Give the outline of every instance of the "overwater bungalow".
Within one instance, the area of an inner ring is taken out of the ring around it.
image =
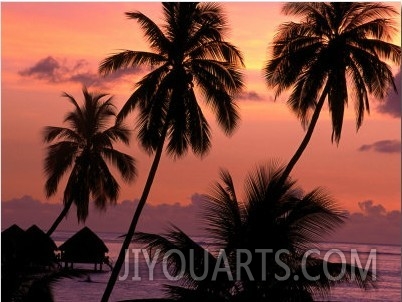
[[[25,235],[25,231],[15,224],[1,232],[1,254],[2,264],[11,262],[16,263],[21,261],[24,254]]]
[[[56,259],[55,254],[57,247],[54,241],[43,231],[36,225],[33,225],[25,231],[25,252],[31,264],[36,265],[50,265],[54,264]]]
[[[65,267],[68,267],[68,263],[72,268],[74,263],[93,263],[95,272],[97,270],[97,266],[99,263],[99,269],[102,270],[102,264],[106,263],[106,254],[109,250],[101,239],[92,231],[88,227],[84,227],[61,245],[59,248],[61,252],[60,261],[65,263]]]
[[[50,266],[56,263],[55,253],[57,247],[53,240],[37,226],[33,225],[25,231],[15,224],[1,232],[2,248],[2,265],[11,265],[16,269],[28,266]]]

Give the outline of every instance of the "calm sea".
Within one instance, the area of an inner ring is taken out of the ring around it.
[[[330,243],[324,243],[321,245],[322,255],[329,249],[340,249],[347,258],[349,258],[351,249],[356,249],[362,264],[364,267],[372,249],[376,249],[376,268],[378,277],[377,287],[375,290],[363,291],[355,287],[341,286],[334,288],[331,297],[328,301],[401,301],[401,246],[362,244]],[[162,270],[162,266],[157,266],[154,273],[153,280],[149,280],[149,273],[143,256],[140,255],[139,268],[137,276],[141,277],[141,281],[133,281],[134,271],[134,257],[131,253],[129,267],[129,275],[127,279],[123,281],[117,281],[111,297],[111,301],[117,301],[130,299],[151,298],[159,298],[164,297],[164,292],[163,285],[174,282],[167,280]],[[103,292],[106,286],[110,273],[109,267],[104,267],[102,272],[91,272],[89,275],[90,282],[88,282],[87,277],[72,279],[63,279],[54,286],[54,295],[56,301],[100,301]],[[115,262],[121,245],[122,239],[117,237],[121,234],[113,233],[99,233],[98,236],[102,238],[109,249],[109,257]],[[71,232],[56,232],[53,237],[58,246],[74,234]],[[75,267],[79,267],[92,269],[94,265],[75,265]],[[194,238],[202,244],[202,238]],[[129,248],[140,248],[134,244]],[[370,268],[374,268],[371,264]]]

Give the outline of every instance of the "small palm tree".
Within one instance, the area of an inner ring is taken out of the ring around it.
[[[104,209],[108,202],[115,203],[118,197],[119,191],[118,183],[110,171],[107,162],[115,166],[120,173],[124,181],[129,182],[135,178],[136,174],[135,161],[131,156],[114,149],[113,144],[119,141],[129,145],[130,130],[119,121],[112,126],[108,125],[116,115],[116,109],[110,97],[105,100],[106,94],[92,94],[83,87],[84,103],[81,107],[73,97],[66,93],[62,94],[74,105],[74,110],[67,114],[64,121],[68,123],[70,127],[56,127],[48,126],[44,128],[43,137],[45,143],[53,143],[47,147],[47,154],[45,160],[45,171],[47,178],[45,188],[47,197],[54,195],[62,178],[67,172],[71,170],[64,192],[64,208],[49,230],[47,235],[51,235],[68,212],[72,204],[76,204],[78,221],[85,221],[88,215],[89,202],[91,197],[98,208]]]
[[[327,99],[332,119],[332,141],[339,143],[341,135],[344,113],[344,109],[350,98],[354,102],[356,114],[356,126],[358,130],[363,121],[365,111],[369,112],[369,94],[382,100],[387,94],[391,86],[396,90],[392,73],[390,68],[385,61],[393,62],[399,65],[401,56],[401,47],[390,43],[393,35],[397,30],[390,17],[398,13],[393,8],[379,3],[339,2],[323,3],[297,2],[284,4],[283,13],[302,18],[299,23],[291,22],[282,24],[273,42],[272,53],[273,57],[267,63],[264,69],[265,78],[268,86],[276,89],[276,98],[285,90],[294,87],[287,102],[291,108],[308,128],[305,137],[284,171],[283,180],[288,176],[308,144],[324,103]]]
[[[191,148],[195,155],[202,156],[208,152],[211,146],[209,125],[198,102],[194,87],[196,86],[203,96],[206,104],[216,114],[218,123],[227,135],[235,130],[239,118],[234,97],[243,87],[242,75],[239,69],[243,64],[242,56],[236,47],[224,40],[227,24],[219,5],[212,3],[170,3],[163,3],[164,25],[162,29],[141,12],[127,12],[127,17],[138,21],[150,45],[151,52],[126,50],[106,58],[101,64],[99,69],[102,74],[108,74],[123,68],[130,68],[143,65],[150,66],[152,70],[137,83],[136,89],[118,114],[121,120],[136,108],[140,111],[136,125],[139,131],[138,138],[145,150],[155,154],[146,184],[134,215],[103,297],[101,301],[107,301],[110,295],[125,257],[125,251],[129,246],[142,210],[145,204],[156,173],[166,141],[168,154],[175,157],[181,157]]]
[[[374,285],[371,272],[365,277],[353,273],[356,268],[351,265],[330,262],[318,257],[303,258],[306,252],[317,247],[317,243],[321,241],[335,229],[341,225],[345,217],[334,201],[319,188],[307,193],[296,187],[296,182],[289,179],[280,181],[284,169],[270,166],[262,166],[249,176],[245,183],[245,200],[238,200],[230,173],[225,171],[221,172],[222,183],[217,183],[211,195],[205,197],[203,220],[212,239],[208,244],[224,251],[228,261],[231,277],[225,272],[218,273],[214,282],[213,277],[216,264],[219,260],[216,252],[206,250],[177,228],[173,228],[167,235],[137,234],[138,240],[146,244],[152,254],[159,248],[161,259],[169,251],[176,249],[184,255],[184,264],[178,253],[171,254],[167,261],[172,275],[184,272],[179,286],[167,285],[171,297],[180,301],[274,301],[313,301],[313,297],[327,298],[331,288],[336,284],[352,282],[366,290]],[[240,262],[247,263],[251,276],[243,271],[240,278],[236,277]],[[248,258],[240,258],[240,250],[245,257],[245,251],[249,251]],[[271,252],[265,254],[265,260],[261,255],[263,250]],[[205,277],[198,280],[193,276],[201,277],[204,273]],[[276,258],[279,252],[281,257]]]

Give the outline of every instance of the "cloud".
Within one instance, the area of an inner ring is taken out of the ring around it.
[[[398,93],[397,93],[392,89],[389,94],[387,98],[385,98],[383,102],[377,107],[377,110],[382,113],[390,115],[396,118],[400,118],[401,116],[401,92],[402,94],[401,87],[401,73],[399,72],[395,77],[395,82]]]
[[[387,244],[391,244],[400,245],[401,211],[388,211],[380,204],[375,205],[373,201],[368,200],[357,203],[362,212],[350,213],[349,212],[347,222],[331,237],[331,241],[356,243]]]
[[[395,140],[380,140],[382,141],[378,141],[371,144],[365,144],[359,147],[358,150],[359,151],[363,152],[368,151],[372,151],[382,153],[396,153],[400,154],[401,150],[401,141]]]
[[[190,205],[182,205],[178,203],[172,204],[164,204],[156,205],[146,204],[142,213],[138,227],[138,231],[154,232],[157,233],[162,231],[169,227],[172,223],[190,234],[201,234],[201,229],[196,217],[201,208],[202,198],[200,194],[193,194]],[[33,223],[45,230],[49,228],[62,209],[61,203],[57,204],[43,203],[28,196],[21,197],[2,202],[2,209],[1,213],[2,223],[2,230],[15,223],[24,229],[30,227]],[[119,232],[124,233],[127,229],[131,221],[132,216],[138,204],[138,200],[133,201],[125,200],[117,205],[107,207],[107,211],[101,211],[94,208],[91,203],[89,216],[85,224],[95,231]],[[73,205],[67,218],[63,220],[58,230],[76,231],[84,226],[78,224],[76,216],[76,209]]]
[[[83,59],[70,63],[63,59],[56,59],[51,56],[42,59],[33,65],[19,72],[20,75],[24,77],[28,77],[49,82],[50,83],[58,83],[73,82],[82,84],[88,86],[106,88],[108,84],[112,84],[124,77],[142,72],[142,68],[135,68],[119,70],[110,75],[103,77],[91,69],[89,62]]]
[[[386,212],[385,208],[381,205],[373,205],[373,201],[371,200],[366,200],[368,201],[359,202],[358,204],[363,213],[365,213],[369,216],[384,215]]]
[[[263,97],[256,92],[254,91],[249,91],[245,92],[242,92],[238,97],[239,100],[254,101],[260,101],[264,99]]]
[[[59,62],[49,55],[48,57],[40,60],[34,65],[19,72],[20,76],[30,77],[34,77],[42,80],[46,80],[50,82],[56,82],[60,81],[60,76],[59,72],[62,68]]]
[[[381,204],[375,204],[370,200],[359,202],[360,212],[348,213],[349,219],[331,236],[327,240],[333,242],[340,242],[392,244],[400,244],[400,237],[401,215],[400,211],[387,211]],[[191,203],[187,205],[182,205],[178,203],[154,205],[146,204],[138,225],[138,231],[162,233],[173,223],[187,233],[194,236],[205,235],[200,215],[203,199],[201,195],[195,193],[191,198]],[[2,230],[15,223],[24,229],[36,224],[44,230],[48,229],[62,209],[62,204],[43,203],[28,196],[2,202]],[[115,232],[125,234],[139,200],[132,201],[126,200],[117,205],[108,207],[106,211],[98,211],[91,207],[90,212],[86,225],[97,232]],[[84,226],[77,223],[75,208],[72,208],[68,216],[59,226],[59,230],[76,231]]]

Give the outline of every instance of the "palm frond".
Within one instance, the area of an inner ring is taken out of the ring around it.
[[[118,141],[122,142],[126,145],[129,145],[130,141],[131,131],[124,124],[120,123],[116,123],[115,125],[101,132],[96,133],[94,136],[94,145],[99,146],[105,146],[112,147],[113,143],[114,142],[118,142]]]
[[[186,287],[195,287],[199,286],[203,287],[205,283],[209,283],[211,279],[212,269],[214,268],[216,261],[214,256],[207,250],[194,241],[178,228],[173,226],[165,235],[161,235],[141,233],[136,233],[135,240],[138,242],[147,244],[146,248],[148,249],[152,257],[155,257],[155,253],[159,252],[159,261],[163,260],[167,262],[167,268],[172,276],[176,276],[182,273],[182,277],[179,282]],[[165,256],[170,254],[170,258]],[[205,275],[207,276],[204,278],[200,278]],[[177,251],[174,253],[171,251]],[[182,262],[184,258],[184,263]]]
[[[303,250],[316,243],[322,241],[342,224],[346,218],[345,214],[328,194],[325,193],[322,189],[318,188],[310,192],[292,204],[292,209],[286,214],[284,223],[290,226],[289,238],[290,236],[292,241],[296,243],[298,249]]]
[[[214,40],[205,42],[199,41],[199,45],[188,50],[187,55],[192,59],[206,59],[215,60],[223,63],[227,63],[231,64],[235,66],[239,66],[244,67],[244,60],[241,52],[235,46],[228,42],[222,41],[217,41]]]
[[[326,4],[324,3],[300,2],[300,3],[295,2],[291,3],[287,3],[282,7],[282,12],[287,15],[292,15],[304,17],[300,23],[314,23],[315,27],[314,31],[317,33],[328,33],[332,31],[331,25],[329,23],[330,19],[326,11]]]
[[[76,210],[77,218],[78,222],[84,222],[88,216],[88,212],[90,195],[90,190],[88,180],[88,166],[82,162],[75,165],[74,166],[68,178],[66,186],[64,190],[63,199],[64,206],[73,203],[76,205]],[[78,162],[80,161],[78,158]]]
[[[349,22],[345,25],[345,31],[350,31],[366,23],[370,23],[374,19],[387,19],[388,17],[396,15],[397,13],[393,7],[379,3],[365,3],[362,5],[354,5],[354,11],[352,15],[353,17],[349,18]]]
[[[209,78],[211,82],[210,82],[209,86],[221,87],[227,90],[229,94],[235,94],[239,93],[242,89],[244,85],[241,74],[239,70],[233,66],[224,62],[217,61],[213,60],[197,59],[191,60],[190,67],[192,71],[193,69],[196,80],[200,77]],[[205,83],[202,81],[198,81],[200,85]],[[208,87],[203,87],[204,89],[208,89]]]
[[[78,133],[73,130],[68,128],[60,127],[46,126],[48,127],[44,127],[42,134],[44,143],[50,143],[55,140],[58,139],[66,139],[78,143],[84,139],[78,134]]]
[[[99,98],[99,99],[95,99],[93,103],[94,107],[93,113],[90,115],[93,115],[94,124],[94,128],[97,129],[93,132],[98,132],[102,131],[108,127],[112,118],[114,119],[116,115],[116,108],[114,104],[112,102],[112,97],[110,97],[104,101],[102,103],[99,97],[103,97],[107,95],[96,95],[95,98]]]
[[[198,19],[196,20],[202,27],[206,23],[211,27],[216,28],[219,32],[225,33],[227,29],[227,19],[225,14],[224,14],[222,6],[218,3],[208,2],[200,3],[196,6],[197,12],[194,16]]]
[[[224,170],[221,170],[221,178],[224,184],[216,183],[214,186],[210,195],[205,195],[204,198],[205,202],[203,204],[203,215],[206,226],[206,230],[216,239],[220,246],[228,246],[232,247],[237,245],[237,240],[242,237],[242,221],[243,209],[239,206],[231,177],[228,171]]]
[[[124,50],[119,53],[114,54],[104,59],[101,63],[99,67],[99,71],[101,74],[106,75],[123,68],[134,68],[142,65],[153,66],[157,66],[162,64],[166,62],[166,58],[159,54],[148,52],[140,51]]]
[[[196,96],[194,95],[194,91],[191,89],[189,92],[189,99],[187,105],[187,120],[189,132],[189,140],[192,149],[195,155],[203,156],[210,150],[211,146],[211,134],[209,125],[201,109],[196,100]]]
[[[331,288],[339,284],[352,284],[352,283],[362,289],[366,290],[375,288],[375,276],[372,271],[367,270],[365,274],[361,273],[361,268],[355,266],[347,263],[340,263],[325,261],[319,258],[310,257],[306,259],[306,264],[305,268],[299,267],[295,269],[294,274],[299,276],[297,283],[301,286],[305,287],[308,291],[316,297],[324,300],[328,298],[330,293]],[[289,278],[289,283],[296,283],[293,278]],[[317,276],[321,276],[318,279]]]
[[[81,108],[78,104],[74,97],[71,95],[65,92],[63,92],[62,95],[62,97],[64,97],[68,99],[75,107],[75,111],[80,115],[82,116]],[[83,93],[85,94],[87,92],[86,87],[83,87]]]
[[[163,131],[169,127],[170,127],[170,122],[167,117],[168,111],[170,110],[169,106],[171,102],[171,92],[169,88],[171,81],[174,81],[174,77],[171,73],[164,77],[163,77],[158,85],[158,89],[153,92],[150,99],[145,102],[140,103],[140,110],[136,127],[139,131],[137,136],[142,146],[147,152],[152,153],[158,147]]]
[[[128,114],[134,110],[139,103],[141,108],[146,108],[153,99],[153,97],[158,90],[163,80],[167,75],[169,71],[169,67],[165,64],[149,73],[140,80],[137,84],[137,88],[134,92],[126,102],[121,109],[117,117],[117,120],[120,121],[125,118]]]
[[[377,98],[381,99],[385,97],[389,91],[390,85],[396,92],[396,87],[394,82],[394,78],[389,66],[384,62],[378,60],[377,56],[372,54],[357,47],[349,46],[351,57],[355,65],[359,70],[362,75],[369,92],[373,94]]]
[[[211,107],[215,114],[219,125],[221,126],[224,132],[228,135],[232,134],[238,125],[240,118],[238,111],[238,107],[235,101],[235,97],[228,94],[225,88],[220,85],[215,81],[216,79],[210,73],[206,72],[202,73],[201,69],[197,69],[197,75],[196,80],[200,87],[205,97],[207,105],[211,106]]]
[[[326,66],[322,65],[320,60],[317,60],[312,63],[310,70],[315,72],[307,72],[300,75],[295,84],[292,92],[287,102],[290,107],[297,115],[301,121],[303,126],[307,126],[309,122],[310,112],[315,109],[317,102],[318,96],[324,92],[324,85],[329,86],[327,85],[328,75]]]
[[[393,24],[392,20],[382,19],[375,19],[360,25],[344,33],[344,36],[351,39],[353,42],[354,38],[361,39],[363,38],[368,40],[373,39],[387,41],[391,41],[392,37],[397,31]]]
[[[92,162],[97,163],[91,166],[88,172],[89,176],[89,188],[90,192],[94,198],[94,203],[97,208],[101,210],[105,210],[108,202],[114,206],[119,196],[120,188],[118,183],[110,171],[108,166],[100,154],[94,154]],[[124,166],[125,169],[128,170],[127,175],[122,175],[123,179],[128,182],[127,176],[129,178],[131,166]],[[119,161],[119,164],[123,165],[124,164]],[[122,167],[117,166],[118,170]],[[112,156],[116,156],[115,152]],[[126,160],[130,159],[124,158]]]
[[[351,58],[351,62],[349,62],[350,70],[349,68],[348,72],[354,84],[350,86],[352,86],[352,93],[354,93],[354,97],[353,97],[355,105],[356,119],[356,126],[358,130],[362,124],[365,110],[369,113],[370,111],[370,107],[368,97],[368,92],[363,78],[358,67],[355,64]]]
[[[185,105],[188,103],[189,92],[178,95],[179,94],[172,93],[169,108],[169,112],[171,117],[169,121],[170,126],[167,134],[168,136],[168,142],[166,150],[169,155],[173,156],[180,157],[184,156],[187,152],[189,143],[189,125],[187,122],[187,114]]]
[[[136,162],[134,158],[126,154],[111,148],[103,148],[102,150],[102,154],[109,160],[110,160],[113,165],[117,167],[122,177],[126,182],[130,182],[135,179],[137,175],[136,164]]]
[[[151,48],[156,50],[160,53],[167,52],[170,48],[170,42],[164,34],[156,24],[150,19],[146,16],[140,12],[126,12],[126,16],[131,19],[137,20],[144,32],[145,36],[150,44]]]
[[[331,114],[332,128],[333,129],[332,133],[331,140],[336,142],[338,144],[340,139],[342,130],[344,113],[344,109],[348,102],[347,83],[346,74],[345,70],[340,66],[338,66],[337,70],[330,73],[328,80],[331,83],[328,95],[328,103]]]
[[[401,48],[398,46],[381,40],[371,39],[354,39],[352,44],[357,47],[368,52],[372,55],[376,55],[380,58],[391,61],[399,65],[401,61]]]
[[[77,155],[77,151],[79,150],[79,145],[75,142],[66,141],[62,141],[47,147],[47,155],[45,158],[44,170],[47,177],[45,188],[47,197],[49,197],[56,193],[58,185],[61,179],[71,166]]]

